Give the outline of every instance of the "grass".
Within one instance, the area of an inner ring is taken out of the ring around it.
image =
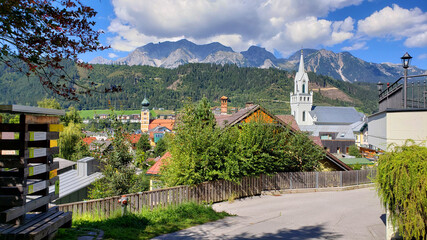
[[[104,231],[104,239],[150,239],[156,236],[181,230],[196,225],[218,220],[230,215],[225,212],[215,212],[210,206],[193,203],[186,203],[176,206],[171,206],[164,208],[156,208],[152,210],[145,209],[139,213],[131,214],[121,217],[119,212],[114,213],[112,217],[98,216],[96,213],[92,214],[86,214],[78,216],[73,215],[73,223],[71,229],[60,229],[56,239],[76,239],[92,229],[99,229]]]

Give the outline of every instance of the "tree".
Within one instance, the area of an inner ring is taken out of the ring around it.
[[[360,153],[359,148],[355,145],[351,145],[349,148],[348,153],[349,155],[357,157],[362,157],[362,155]]]
[[[397,146],[390,151],[379,157],[377,175],[375,179],[379,196],[380,196],[385,208],[389,210],[391,219],[394,225],[397,225],[401,236],[405,239],[426,239],[427,227],[427,147],[415,145],[414,142],[408,141],[402,146]]]
[[[120,121],[116,119],[114,112],[110,115],[110,119],[113,133],[110,137],[112,140],[112,150],[108,151],[107,154],[98,156],[102,164],[102,172],[104,176],[102,179],[97,180],[89,190],[89,195],[92,199],[125,194],[147,190],[149,185],[147,178],[144,174],[136,175],[135,168],[131,163],[134,162],[134,156],[130,153],[131,145],[128,139],[128,135],[124,129]]]
[[[324,151],[319,148],[304,134],[291,132],[288,128],[265,122],[261,119],[221,129],[217,125],[206,98],[204,98],[197,105],[187,104],[179,115],[179,124],[174,135],[167,140],[172,157],[168,159],[161,170],[162,179],[168,186],[196,184],[206,181],[221,179],[236,181],[245,176],[257,176],[261,174],[269,174],[286,171],[312,171],[319,167],[318,163],[324,156]]]
[[[73,77],[68,75],[65,69],[63,60],[71,60],[79,66],[90,69],[91,65],[78,61],[78,54],[106,49],[107,47],[101,45],[98,39],[101,32],[93,30],[94,22],[90,20],[97,14],[93,9],[85,5],[79,0],[48,1],[44,0],[9,0],[0,2],[0,61],[13,68],[23,72],[28,76],[33,74],[38,76],[40,82],[45,88],[49,89],[54,93],[71,100],[78,100],[76,95],[84,93],[91,94],[89,87],[94,87],[94,83],[86,85],[77,81]],[[104,90],[105,92],[120,91],[120,87],[113,86]]]
[[[39,107],[43,108],[58,109],[62,109],[60,104],[59,103],[55,98],[45,98],[40,101],[37,101],[38,108]]]
[[[81,118],[79,113],[78,112],[75,108],[71,106],[71,107],[68,108],[68,110],[65,115],[61,117],[61,120],[65,126],[69,126],[67,125],[71,122],[75,124],[81,124],[82,122],[82,118]]]
[[[155,147],[153,153],[155,157],[160,156],[162,156],[167,150],[167,143],[165,139],[165,137],[162,138],[157,141],[159,142],[157,142]]]
[[[59,156],[62,158],[70,160],[77,161],[79,158],[76,159],[77,155],[76,154],[75,156],[76,152],[81,151],[83,146],[82,139],[84,135],[81,131],[81,125],[79,124],[75,124],[74,122],[70,122],[64,129],[60,134],[60,136],[58,144],[59,148]]]

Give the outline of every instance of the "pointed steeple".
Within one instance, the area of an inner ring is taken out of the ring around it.
[[[303,55],[303,51],[301,48],[301,54],[299,67],[298,72],[304,73],[303,72],[305,71],[304,64]]]

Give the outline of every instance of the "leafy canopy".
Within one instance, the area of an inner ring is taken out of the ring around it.
[[[168,149],[173,157],[168,159],[161,172],[163,181],[170,186],[179,185],[196,184],[206,181],[221,179],[237,181],[244,176],[266,174],[287,171],[314,171],[318,166],[318,161],[324,157],[323,151],[312,143],[306,135],[289,131],[286,127],[271,123],[266,123],[260,119],[250,122],[222,129],[217,126],[214,116],[210,110],[210,105],[205,97],[196,105],[187,103],[179,115],[178,126],[175,135],[169,139]]]
[[[85,5],[79,0],[9,0],[0,2],[0,61],[13,68],[23,72],[28,76],[33,74],[38,76],[41,84],[54,93],[71,100],[78,100],[76,94],[83,93],[91,94],[89,87],[74,81],[72,77],[67,74],[63,64],[63,60],[71,60],[82,67],[90,69],[90,65],[78,61],[78,54],[106,49],[107,47],[101,45],[98,39],[101,32],[93,30],[95,22],[90,20],[97,14],[92,8]],[[117,87],[105,89],[105,92],[118,91]]]
[[[378,171],[376,179],[377,189],[378,193],[382,200],[385,207],[388,208],[393,224],[398,225],[400,234],[405,239],[426,239],[427,229],[427,147],[419,146],[408,140],[403,146],[397,146],[391,151],[386,153],[379,158],[378,165]]]

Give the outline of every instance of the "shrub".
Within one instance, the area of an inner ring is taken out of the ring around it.
[[[390,212],[390,216],[393,224],[398,225],[399,233],[406,239],[425,239],[426,235],[427,219],[427,147],[416,145],[410,141],[401,146],[396,147],[391,151],[386,153],[379,158],[378,167],[378,173],[376,179],[378,193],[382,200],[384,205]]]

